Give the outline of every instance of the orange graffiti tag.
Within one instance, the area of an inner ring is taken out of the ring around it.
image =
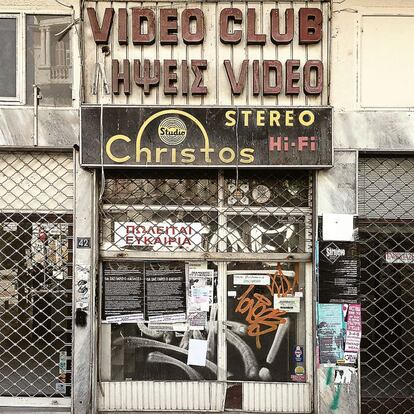
[[[247,335],[256,337],[256,346],[259,350],[261,347],[260,337],[277,329],[279,325],[285,323],[286,319],[281,317],[288,312],[277,309],[274,309],[272,301],[275,290],[279,297],[281,293],[286,296],[284,289],[282,289],[283,293],[277,283],[277,275],[276,273],[271,276],[271,285],[266,287],[269,291],[272,299],[270,299],[263,294],[255,293],[251,296],[249,296],[255,285],[250,285],[242,295],[238,298],[239,302],[234,312],[238,313],[245,314],[245,319],[248,325]],[[279,270],[279,278],[281,272]]]

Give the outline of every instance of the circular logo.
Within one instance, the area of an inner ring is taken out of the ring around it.
[[[177,145],[181,143],[185,140],[187,132],[187,128],[184,122],[180,119],[176,117],[167,117],[160,122],[158,129],[158,133],[159,137],[165,144],[170,145]]]

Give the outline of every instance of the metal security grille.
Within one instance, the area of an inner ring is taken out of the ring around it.
[[[0,152],[0,396],[43,397],[70,395],[72,294],[73,171],[71,154],[51,152],[9,152]]]
[[[414,324],[412,318],[414,308],[414,158],[389,158],[368,157],[359,159],[359,231],[361,246],[361,290],[363,314],[363,335],[361,347],[361,377],[362,413],[394,414],[412,413],[414,405],[414,378],[412,358],[414,351]]]
[[[252,259],[252,253],[260,255],[279,254],[284,255],[309,256],[311,247],[312,178],[307,172],[248,172],[186,171],[175,170],[171,171],[151,171],[122,173],[108,170],[105,175],[104,190],[101,207],[101,251],[108,256],[116,254],[120,257],[143,257],[150,252],[165,253],[180,252],[183,257],[208,255],[216,257],[230,258],[232,254],[240,258]]]

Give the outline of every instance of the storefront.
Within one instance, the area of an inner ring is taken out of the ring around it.
[[[98,337],[98,372],[97,403],[99,410],[207,410],[277,411],[312,412],[313,403],[314,371],[314,295],[315,170],[332,167],[332,112],[326,104],[325,40],[321,33],[328,27],[324,19],[325,5],[313,8],[283,5],[276,9],[268,2],[257,4],[162,4],[114,9],[109,2],[86,8],[85,49],[95,49],[84,75],[93,87],[81,111],[80,166],[95,171],[99,216]],[[104,78],[112,80],[110,89]]]

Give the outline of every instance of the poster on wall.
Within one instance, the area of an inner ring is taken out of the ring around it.
[[[341,304],[324,304],[318,303],[318,323],[317,328],[319,343],[319,356],[321,364],[336,364],[337,361],[344,359],[344,334],[345,326],[343,312],[343,308]]]
[[[319,248],[319,303],[356,303],[360,302],[360,263],[358,255],[356,243],[350,242],[332,242],[320,241]]]
[[[354,353],[358,353],[360,349],[360,345],[362,334],[361,304],[350,304],[348,308],[346,329],[345,352]]]
[[[204,269],[194,268],[190,265],[188,270],[187,297],[187,308],[189,329],[193,329],[203,330],[207,323],[207,315],[213,303],[213,285],[214,271],[211,269]]]
[[[131,266],[127,264],[118,264],[105,263],[103,271],[103,312],[102,319],[108,323],[134,322],[144,320],[144,268],[143,264]]]
[[[147,262],[145,266],[145,283],[146,305],[146,317],[153,322],[162,322],[165,318],[165,322],[181,322],[185,321],[186,307],[185,270],[184,263],[176,262]],[[175,318],[167,317],[167,315],[177,315]]]

